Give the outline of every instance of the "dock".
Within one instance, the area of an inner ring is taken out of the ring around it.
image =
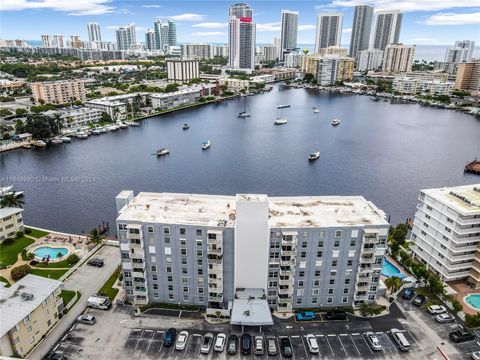
[[[476,158],[475,160],[471,162],[466,165],[464,171],[466,172],[473,173],[479,175],[480,175],[480,160],[479,162]]]

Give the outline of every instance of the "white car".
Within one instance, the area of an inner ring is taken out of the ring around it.
[[[473,352],[471,355],[471,359],[476,360],[480,360],[480,351],[475,351],[477,352]]]
[[[446,308],[444,306],[440,305],[430,305],[428,309],[429,313],[434,315],[441,314],[445,312],[446,312]]]
[[[94,325],[96,323],[96,319],[94,316],[86,314],[84,314],[77,317],[77,322],[90,325]]]
[[[319,353],[319,348],[318,343],[316,337],[312,334],[308,334],[307,336],[306,334],[306,339],[307,343],[310,353],[315,354]]]
[[[436,321],[441,323],[450,322],[454,321],[455,320],[453,316],[447,313],[442,313],[440,314],[435,316]]]
[[[217,352],[222,352],[224,349],[226,341],[226,335],[223,333],[219,333],[216,338],[214,346],[214,350]]]
[[[376,351],[380,351],[382,350],[382,346],[380,343],[378,338],[376,334],[372,332],[366,332],[365,335],[365,337],[369,345],[372,349]]]
[[[185,349],[188,340],[189,334],[187,331],[181,331],[178,336],[175,345],[175,349],[180,351]]]

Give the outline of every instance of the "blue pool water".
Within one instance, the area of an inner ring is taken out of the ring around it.
[[[474,308],[478,310],[480,310],[480,294],[472,294],[465,297],[465,302],[467,303]]]
[[[395,276],[399,278],[403,278],[407,275],[402,273],[401,272],[396,266],[391,263],[385,258],[384,258],[382,262],[382,265],[381,274],[387,277],[390,277]]]
[[[56,259],[59,257],[58,254],[61,253],[61,258],[69,253],[68,249],[63,247],[59,248],[55,248],[47,246],[42,246],[33,251],[33,252],[36,257],[42,259],[46,257],[50,257],[50,259]]]

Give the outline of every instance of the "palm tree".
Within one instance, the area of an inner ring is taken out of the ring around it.
[[[12,193],[13,194],[6,194],[1,196],[0,199],[0,206],[1,208],[12,207],[22,208],[23,204],[24,206],[24,201],[16,196]]]
[[[395,292],[397,290],[401,287],[401,279],[397,277],[393,276],[394,277],[389,277],[389,278],[385,280],[385,284],[390,292],[391,293]]]
[[[90,234],[90,240],[94,243],[98,245],[104,238],[104,237],[97,228],[95,228],[91,230],[89,236]]]

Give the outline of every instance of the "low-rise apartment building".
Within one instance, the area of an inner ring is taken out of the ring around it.
[[[216,89],[217,88],[215,84],[205,84],[198,86],[188,87],[184,89],[177,91],[169,93],[150,93],[147,98],[150,100],[152,108],[157,109],[163,110],[172,109],[181,106],[185,105],[192,104],[200,100],[200,98],[215,95]]]
[[[415,258],[426,264],[429,270],[437,274],[443,281],[451,281],[465,279],[476,286],[480,287],[480,184],[421,190],[412,230],[412,239],[415,245],[411,246]]]
[[[56,110],[50,110],[44,113],[46,116],[58,115],[62,121],[63,125],[66,130],[73,128],[82,127],[86,126],[91,123],[95,123],[101,120],[103,111],[97,108],[89,107],[76,107],[76,108]]]
[[[16,237],[16,233],[20,231],[24,231],[24,225],[22,215],[23,209],[14,207],[7,207],[3,208],[0,208],[0,244],[6,239]]]
[[[127,299],[137,304],[160,303],[193,304],[211,309],[235,309],[238,292],[245,291],[263,295],[256,297],[256,302],[263,301],[266,308],[282,312],[291,312],[293,308],[357,306],[364,302],[370,303],[376,300],[389,225],[384,213],[372,203],[359,196],[270,197],[266,195],[242,194],[227,196],[160,193],[140,193],[135,198],[132,191],[123,190],[116,198],[118,215],[117,228],[123,272],[123,283]]]
[[[399,93],[412,95],[424,93],[435,96],[442,95],[450,95],[453,89],[453,82],[449,82],[436,80],[423,80],[418,78],[402,77],[398,77],[393,80],[392,85],[392,90]]]
[[[171,58],[166,60],[167,76],[167,81],[180,82],[188,82],[194,79],[200,78],[199,63],[198,59]]]
[[[7,289],[1,282],[0,287],[0,356],[18,356],[24,358],[43,338],[59,319],[59,312],[63,305],[63,300],[59,297],[61,290],[62,283],[59,281],[29,274]]]
[[[50,104],[63,104],[70,103],[77,100],[84,102],[86,101],[86,96],[84,82],[81,80],[67,80],[63,81],[57,81],[35,82],[31,84],[34,99],[37,104],[40,100]]]

